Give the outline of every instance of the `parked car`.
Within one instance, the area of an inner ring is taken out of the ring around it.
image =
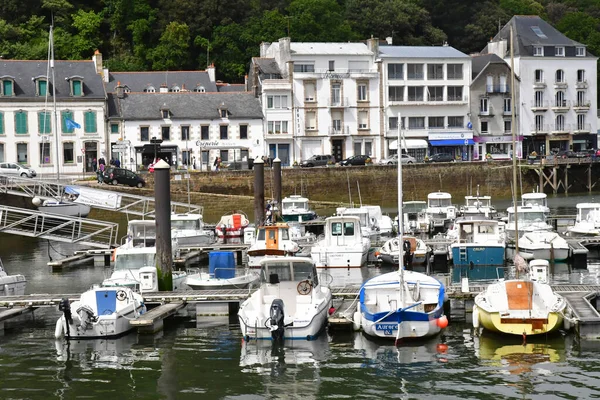
[[[0,163],[0,174],[13,175],[17,175],[21,177],[27,177],[32,178],[36,176],[36,171],[30,168],[29,166],[16,163],[8,163]]]
[[[112,167],[108,167],[104,172],[103,178],[105,183],[114,184],[112,185],[123,184],[128,185],[132,187],[136,187],[141,188],[145,186],[145,180],[143,179],[137,174],[129,170],[122,168]]]
[[[397,165],[398,161],[398,155],[397,153],[393,155],[380,161],[380,164],[395,165]],[[417,162],[415,158],[407,154],[402,153],[401,160],[402,164],[410,164],[415,163]]]
[[[312,156],[306,160],[301,161],[300,166],[301,167],[305,167],[324,166],[328,164],[335,164],[335,160],[334,156],[330,155],[314,155]]]
[[[430,155],[428,161],[431,162],[454,162],[455,160],[454,156],[452,154],[444,153],[437,153],[437,154]]]
[[[590,157],[590,155],[585,151],[577,152],[569,150],[560,150],[555,154],[557,158],[564,158],[562,159],[569,158],[583,158]]]
[[[367,160],[371,160],[370,156],[366,155],[354,155],[356,156],[351,156],[340,162],[341,167],[342,166],[352,166],[365,165],[367,162]]]

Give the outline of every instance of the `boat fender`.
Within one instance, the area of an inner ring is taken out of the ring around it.
[[[57,320],[55,328],[55,338],[58,339],[62,338],[64,335],[63,323],[63,319],[62,317]]]
[[[563,317],[563,327],[565,331],[569,331],[572,327],[572,313],[570,309],[569,308]]]
[[[479,314],[479,310],[477,306],[475,305],[473,306],[472,317],[472,323],[474,328],[477,329],[478,329],[480,325]]]
[[[357,310],[353,315],[353,327],[354,331],[359,331],[361,328],[361,314],[359,310],[358,312],[358,308],[357,306]]]

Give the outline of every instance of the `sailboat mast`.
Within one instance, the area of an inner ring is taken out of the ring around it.
[[[510,48],[511,66],[510,64],[511,72],[511,122],[512,144],[513,177],[513,201],[515,229],[515,255],[519,254],[518,240],[519,236],[518,227],[517,181],[517,164],[516,141],[515,114],[515,83],[514,60],[514,47],[513,28],[511,24],[510,29]]]
[[[58,182],[60,179],[59,148],[59,131],[57,114],[56,95],[56,90],[54,60],[53,30],[53,26],[51,24],[50,29],[49,39],[50,47],[50,60],[49,60],[51,72],[52,82],[53,112],[55,140],[56,153],[55,164],[56,162],[57,180]]]
[[[403,251],[403,236],[404,232],[403,225],[402,196],[402,187],[401,148],[401,126],[402,122],[400,113],[398,113],[398,128],[397,149],[398,155],[397,170],[398,180],[397,184],[398,190],[398,244],[399,259],[398,257],[399,265],[400,303],[403,308],[404,306],[404,274]]]

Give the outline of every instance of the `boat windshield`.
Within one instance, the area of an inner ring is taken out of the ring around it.
[[[149,225],[145,224],[143,225],[130,225],[130,229],[132,238],[136,239],[141,238],[156,238],[156,225]]]
[[[448,207],[452,205],[451,203],[451,199],[429,199],[429,207]]]
[[[538,222],[542,222],[546,221],[546,217],[545,213],[540,211],[534,212],[518,212],[518,219],[519,223]],[[515,218],[514,217],[514,213],[509,213],[509,222],[514,222]]]
[[[600,211],[599,209],[587,208],[580,208],[579,210],[580,216],[579,220],[582,221],[595,221],[599,219],[600,215]]]
[[[134,254],[124,253],[122,254],[117,254],[115,261],[115,265],[114,269],[116,270],[139,269],[146,266],[155,266],[155,261],[156,253],[140,253]]]
[[[293,202],[287,202],[283,203],[283,211],[302,210],[308,210],[308,202],[295,201]]]
[[[317,278],[316,271],[312,263],[300,261],[291,263],[284,261],[279,262],[270,262],[262,268],[261,279],[263,283],[273,282],[273,276],[277,274],[277,281],[280,282],[292,281],[297,282],[305,280],[312,280],[315,285],[317,284]]]
[[[490,203],[488,199],[474,198],[470,199],[467,199],[467,206],[472,207],[489,207],[490,205]]]
[[[280,234],[281,240],[289,240],[289,232],[288,228],[281,228],[280,230]]]
[[[198,220],[172,220],[171,222],[171,226],[173,229],[186,230],[200,230],[200,221]]]
[[[332,223],[331,224],[331,235],[334,236],[354,236],[355,227],[353,222],[334,222]]]

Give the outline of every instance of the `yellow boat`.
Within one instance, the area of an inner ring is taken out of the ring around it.
[[[527,279],[501,280],[492,284],[475,297],[475,304],[473,308],[473,326],[477,328],[482,327],[490,331],[513,335],[529,336],[550,333],[561,328],[570,329],[570,323],[569,318],[564,318],[567,311],[567,304],[564,298],[553,291],[550,285],[546,283],[547,266],[543,260],[534,260],[530,266],[532,273]]]

